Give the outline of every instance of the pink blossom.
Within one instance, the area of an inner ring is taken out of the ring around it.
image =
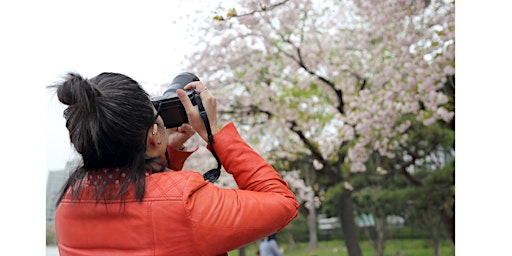
[[[199,44],[202,48],[190,56],[191,63],[188,70],[194,71],[204,77],[226,113],[247,110],[252,106],[271,114],[271,119],[264,114],[239,117],[239,122],[248,125],[244,133],[262,145],[260,149],[270,157],[292,159],[300,155],[312,153],[291,129],[293,120],[307,139],[317,145],[322,158],[329,161],[336,158],[343,143],[350,142],[346,160],[349,164],[352,172],[365,171],[369,155],[375,152],[385,157],[396,157],[395,150],[407,141],[410,122],[399,117],[412,114],[425,125],[430,125],[440,120],[450,121],[454,114],[445,108],[448,98],[440,91],[446,80],[446,76],[455,74],[454,1],[431,1],[427,7],[422,0],[379,1],[375,0],[347,1],[308,1],[290,0],[277,8],[262,12],[260,1],[238,1],[237,12],[239,17],[214,24],[210,21],[193,33],[201,36]],[[325,84],[318,76],[328,79],[337,90],[342,90],[344,106],[342,114],[337,108],[339,100],[331,87]],[[317,169],[322,169],[318,161],[311,164]],[[264,1],[265,6],[271,6],[273,1]],[[363,89],[361,84],[363,79],[366,83]],[[233,116],[226,114],[224,118],[228,119]],[[253,11],[253,15],[242,16]],[[299,63],[298,48],[301,54]]]

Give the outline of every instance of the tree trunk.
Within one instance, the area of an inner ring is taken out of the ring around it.
[[[436,244],[434,247],[434,250],[435,256],[441,256],[440,248],[440,244]]]
[[[292,233],[290,231],[287,235],[288,245],[289,248],[295,248],[297,244],[294,238]]]
[[[343,233],[345,238],[345,242],[349,256],[362,256],[362,254],[358,239],[357,232],[357,228],[354,215],[353,208],[353,204],[350,192],[345,192],[340,195],[339,200],[339,204],[340,220]]]
[[[309,238],[309,242],[308,249],[314,249],[318,248],[318,244],[317,227],[317,216],[315,207],[313,205],[310,210],[308,216],[308,220]]]
[[[451,207],[453,208],[453,214],[451,217],[444,208],[442,208],[440,214],[445,228],[450,237],[453,244],[455,245],[455,216],[454,211],[455,213],[455,207]]]
[[[314,249],[318,248],[317,222],[317,216],[315,202],[314,204],[315,198],[315,193],[311,193],[308,199],[310,207],[307,207],[309,211],[307,216],[309,235],[309,242],[308,249]],[[305,163],[304,165],[305,179],[306,185],[312,188],[316,182],[316,178],[315,171],[310,167],[312,167],[309,163]]]
[[[375,251],[375,256],[384,256],[385,242],[385,236],[386,222],[385,217],[377,216],[376,212],[372,210],[372,214],[374,217],[374,225],[363,228],[364,233],[367,235],[370,244],[371,244]]]
[[[246,250],[245,246],[238,249],[238,256],[246,256]]]
[[[374,218],[375,222],[376,240],[376,249],[375,247],[376,252],[375,255],[378,256],[384,256],[385,242],[385,237],[386,221],[386,217],[380,216],[376,216],[375,214]]]
[[[441,218],[439,215],[439,213],[431,209],[427,209],[427,210],[422,212],[422,216],[423,222],[425,228],[429,234],[430,238],[430,241],[434,250],[434,255],[436,256],[440,256],[440,247],[441,233],[443,229],[442,224]]]

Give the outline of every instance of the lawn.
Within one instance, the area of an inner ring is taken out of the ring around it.
[[[427,240],[417,239],[402,239],[398,240],[390,240],[386,241],[385,256],[395,256],[399,255],[404,256],[431,256],[435,255],[433,249],[430,245]],[[300,243],[294,248],[288,248],[284,245],[279,244],[284,250],[284,255],[289,256],[349,256],[344,246],[344,242],[339,240],[334,240],[330,241],[321,241],[317,249],[309,251],[307,249],[308,243]],[[449,241],[443,241],[441,248],[441,256],[455,256],[455,250]],[[376,254],[372,246],[367,241],[361,241],[360,244],[363,256],[372,256]],[[257,249],[257,243],[253,243],[246,247],[246,256],[255,256]],[[231,251],[228,256],[234,256],[238,255],[238,251]]]

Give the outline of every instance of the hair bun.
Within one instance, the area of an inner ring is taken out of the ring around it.
[[[64,77],[64,82],[57,88],[59,88],[57,92],[59,100],[63,103],[67,105],[84,104],[87,106],[94,101],[94,98],[100,95],[100,92],[86,79],[79,74],[71,72]]]

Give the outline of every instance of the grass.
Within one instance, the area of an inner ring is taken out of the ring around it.
[[[386,243],[386,247],[384,253],[385,256],[434,256],[434,250],[427,240],[419,239],[401,239],[399,240],[388,240]],[[299,243],[295,248],[287,248],[286,245],[279,244],[284,250],[284,255],[297,256],[349,256],[343,241],[339,240],[333,240],[331,241],[320,241],[317,249],[311,250],[307,250],[308,243]],[[455,256],[455,250],[450,241],[442,241],[440,251],[442,256]],[[365,241],[361,241],[360,244],[363,256],[372,256],[376,254],[371,244]],[[258,243],[252,243],[246,247],[246,256],[255,256],[258,249]],[[231,251],[228,256],[234,256],[238,255],[238,251]]]

